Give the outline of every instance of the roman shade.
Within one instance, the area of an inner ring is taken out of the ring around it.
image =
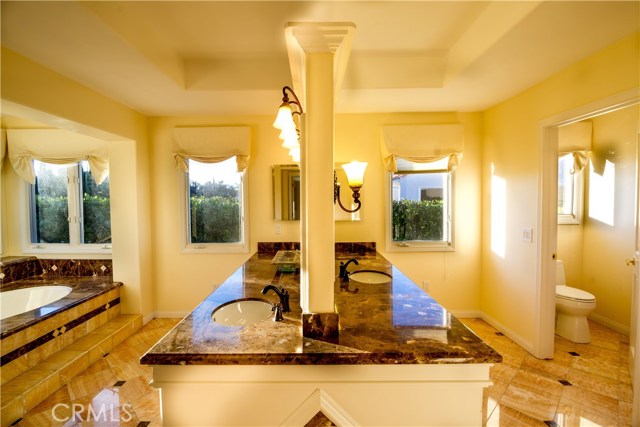
[[[564,126],[558,128],[558,153],[560,157],[572,153],[574,162],[573,171],[574,173],[582,170],[587,164],[592,147],[592,123],[588,121],[583,121]]]
[[[173,129],[173,138],[178,147],[174,154],[174,158],[178,167],[184,172],[188,172],[188,159],[204,163],[218,163],[235,156],[237,165],[237,171],[241,172],[245,170],[250,154],[250,128],[245,126],[223,126],[219,127],[178,127]]]
[[[109,162],[107,145],[105,141],[77,133],[59,129],[7,129],[7,145],[10,162],[18,175],[31,184],[35,184],[35,174],[33,160],[60,165],[73,164],[83,160],[87,160],[93,177],[97,184],[101,184],[108,175]]]
[[[426,163],[448,158],[448,171],[454,170],[462,156],[464,145],[464,130],[461,124],[434,124],[432,125],[400,125],[384,126],[383,131],[381,147],[383,163],[390,172],[397,172],[398,168],[397,162],[398,158],[417,163]]]

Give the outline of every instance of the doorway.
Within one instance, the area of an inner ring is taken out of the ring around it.
[[[555,304],[555,285],[557,244],[558,234],[558,140],[560,127],[600,116],[639,103],[640,99],[638,90],[634,89],[558,115],[543,121],[540,125],[539,158],[541,166],[539,174],[539,210],[537,235],[538,239],[537,266],[537,278],[536,282],[538,294],[536,312],[534,354],[540,358],[553,358],[554,342]],[[640,348],[638,340],[631,337],[632,346],[630,350],[631,356]],[[634,381],[634,401],[638,401],[640,384]],[[631,331],[638,330],[634,326],[638,318],[632,318]],[[637,368],[640,363],[640,356],[631,362]],[[634,419],[638,419],[638,411],[634,406]],[[636,283],[634,293],[638,292]]]

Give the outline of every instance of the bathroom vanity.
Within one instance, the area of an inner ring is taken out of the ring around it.
[[[153,385],[161,390],[163,422],[165,426],[229,426],[236,425],[269,426],[303,426],[320,411],[337,425],[435,426],[452,425],[465,426],[482,425],[482,390],[490,385],[489,368],[502,360],[499,355],[373,249],[355,244],[338,245],[336,255],[335,301],[340,330],[338,342],[327,342],[303,337],[299,301],[299,274],[285,272],[272,262],[276,250],[260,250],[252,257],[141,358],[141,363],[153,366]],[[276,322],[270,318],[241,326],[229,326],[212,321],[212,314],[217,307],[235,299],[256,298],[279,302],[275,293],[261,294],[262,289],[270,284],[287,289],[292,311],[283,313],[284,321]],[[338,277],[340,264],[354,258],[359,262],[349,264],[350,280],[346,282]],[[355,272],[362,270],[386,273],[380,276],[363,274],[360,280]]]

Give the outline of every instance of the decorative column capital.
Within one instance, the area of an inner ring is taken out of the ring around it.
[[[352,41],[356,27],[354,23],[346,22],[290,22],[285,25],[285,39],[287,47],[293,86],[304,106],[306,98],[305,72],[306,68],[306,54],[334,52],[334,94],[336,94],[341,86],[351,49]]]

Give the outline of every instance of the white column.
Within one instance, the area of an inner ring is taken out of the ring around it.
[[[302,103],[305,110],[301,154],[302,199],[301,242],[302,255],[301,266],[301,305],[305,313],[334,313],[334,288],[335,272],[333,182],[334,158],[334,99],[345,70],[355,26],[350,23],[289,23],[285,29],[294,88]]]
[[[334,250],[333,185],[334,153],[333,147],[334,135],[334,111],[333,52],[318,52],[306,54],[306,118],[305,159],[301,169],[306,190],[306,203],[304,211],[306,230],[302,230],[306,236],[302,250],[306,260],[305,282],[308,286],[306,307],[309,313],[334,313],[334,284],[335,276],[334,269],[335,257]]]

